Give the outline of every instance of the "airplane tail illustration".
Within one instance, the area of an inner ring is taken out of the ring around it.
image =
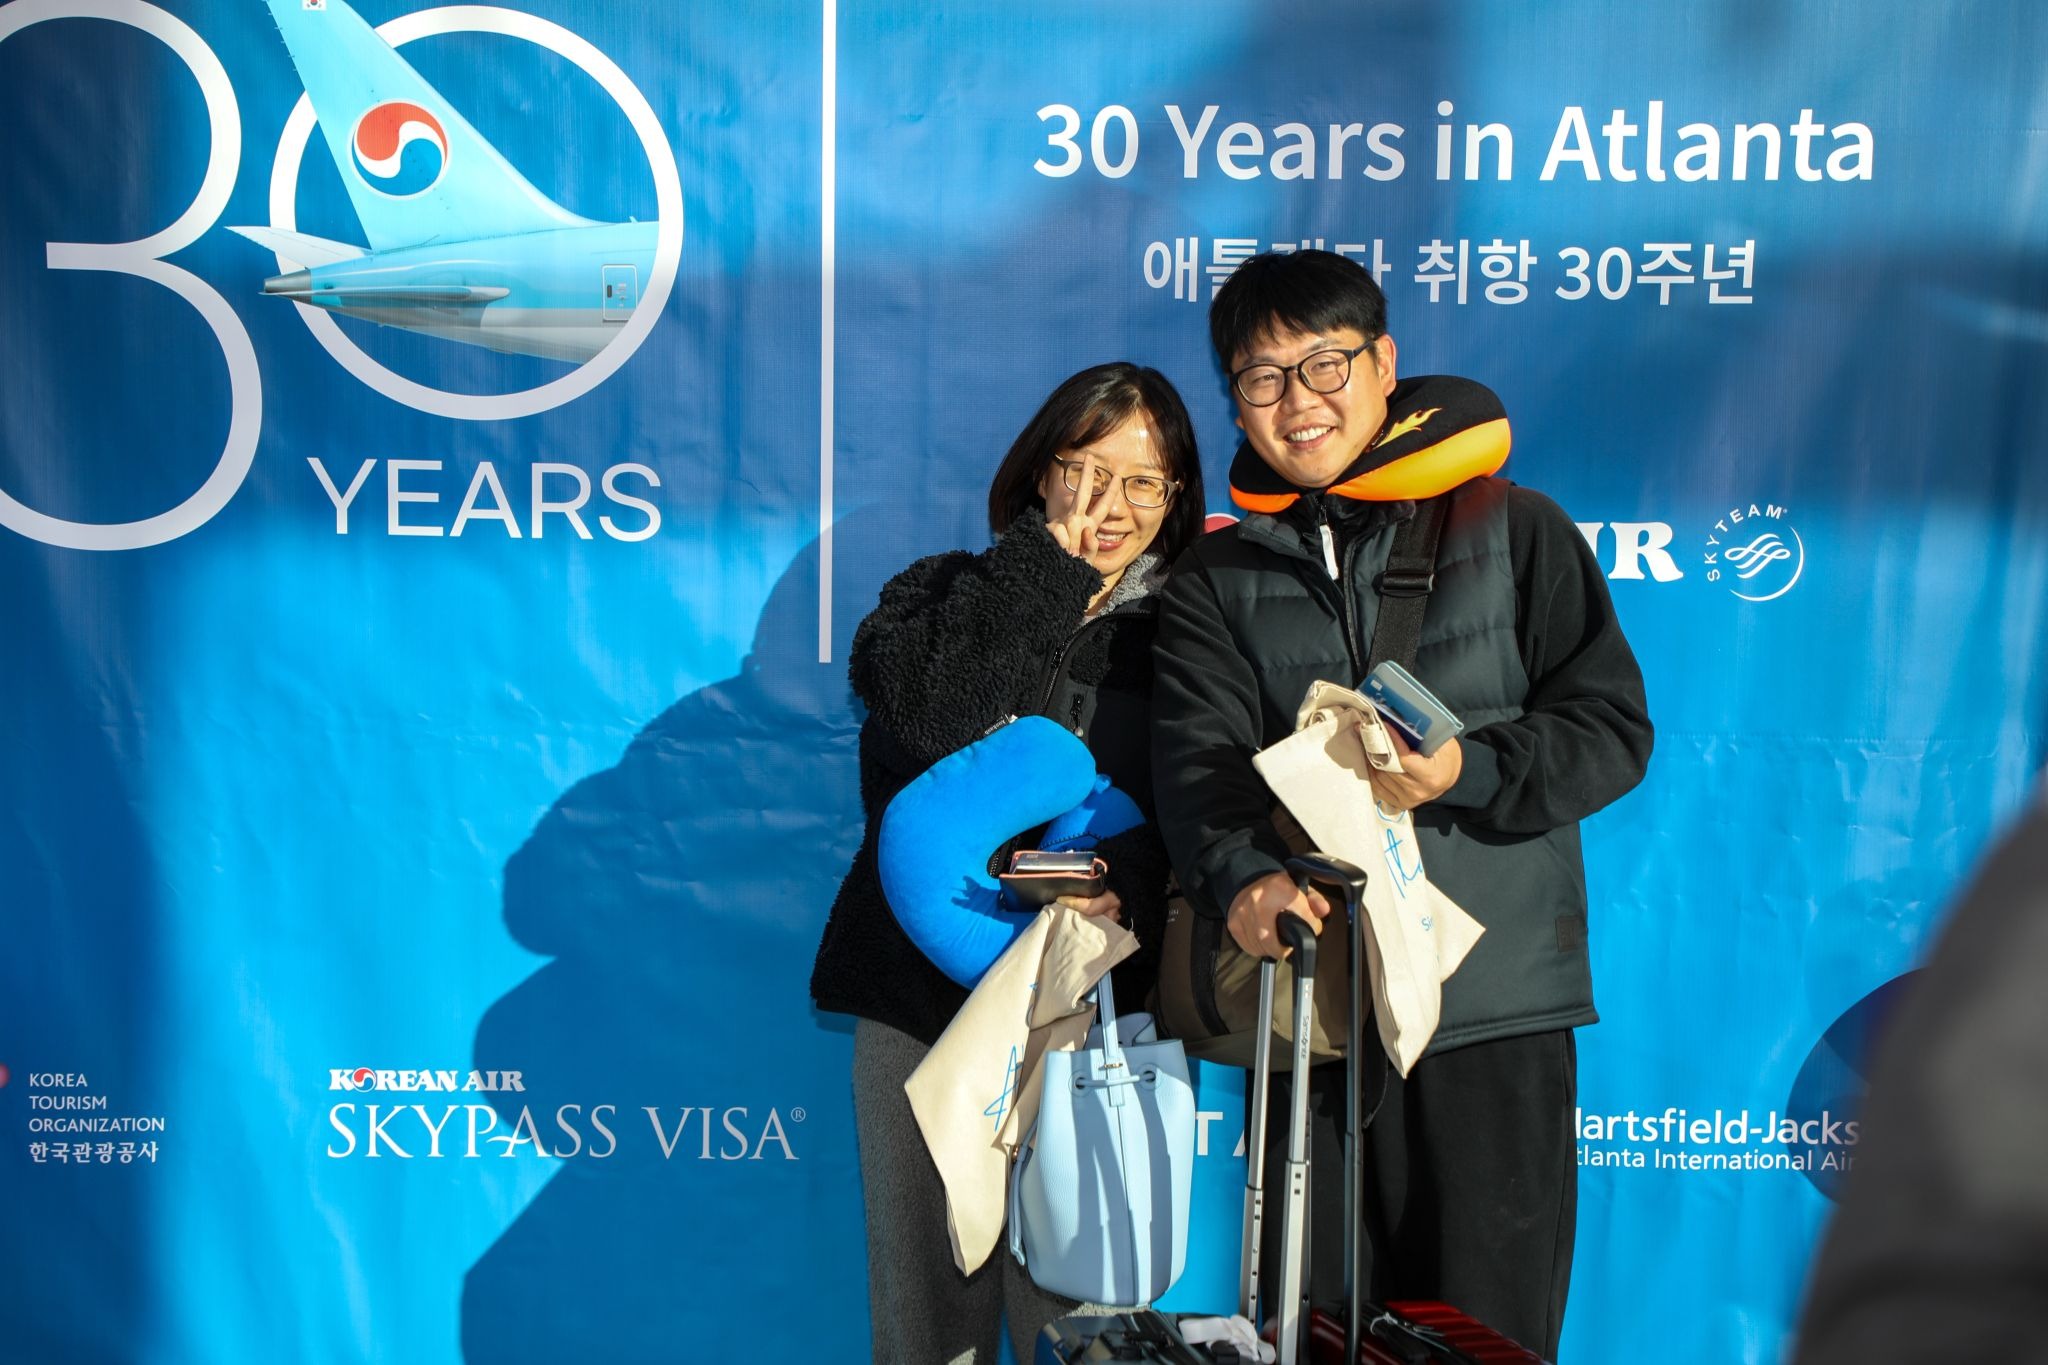
[[[343,0],[307,5],[304,0],[266,0],[313,106],[319,124],[372,250],[377,250],[590,225],[591,221],[570,213],[535,188]]]

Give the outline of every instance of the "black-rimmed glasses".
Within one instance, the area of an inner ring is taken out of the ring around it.
[[[1232,386],[1242,400],[1253,407],[1273,406],[1284,396],[1287,375],[1294,373],[1308,390],[1323,394],[1338,392],[1348,383],[1354,358],[1371,347],[1371,342],[1356,348],[1336,348],[1315,352],[1292,366],[1263,363],[1245,367],[1231,375]]]
[[[1125,500],[1132,506],[1149,509],[1165,506],[1179,486],[1178,482],[1154,475],[1141,474],[1121,477]],[[1061,467],[1064,486],[1071,492],[1081,492],[1080,477],[1086,461],[1064,459],[1054,455],[1053,462]],[[1106,467],[1099,464],[1095,466],[1091,498],[1106,493],[1114,476]]]

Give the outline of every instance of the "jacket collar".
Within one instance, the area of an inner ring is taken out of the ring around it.
[[[1411,500],[1366,502],[1339,497],[1330,492],[1303,491],[1278,512],[1248,514],[1236,527],[1239,538],[1291,557],[1321,565],[1323,556],[1318,528],[1326,522],[1341,529],[1346,542],[1412,516],[1417,504]]]
[[[1128,566],[1096,615],[1097,619],[1128,609],[1129,615],[1156,610],[1155,592],[1163,583],[1167,566],[1159,553],[1148,550],[1134,559]]]

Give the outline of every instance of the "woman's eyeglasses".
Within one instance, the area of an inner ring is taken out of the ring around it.
[[[1125,499],[1131,506],[1151,509],[1165,506],[1179,486],[1177,482],[1154,475],[1122,475],[1122,485]],[[1081,475],[1086,461],[1064,459],[1054,455],[1053,462],[1061,467],[1064,486],[1071,492],[1081,492]],[[1096,498],[1107,492],[1115,475],[1098,463],[1094,468],[1093,484],[1089,495]]]

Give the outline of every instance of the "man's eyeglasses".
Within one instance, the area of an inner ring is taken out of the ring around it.
[[[1123,496],[1131,506],[1151,509],[1165,506],[1179,486],[1177,482],[1153,475],[1122,476]],[[1054,455],[1053,462],[1061,467],[1064,486],[1071,492],[1081,492],[1080,478],[1086,461],[1063,459]],[[1099,463],[1095,468],[1090,497],[1096,497],[1108,492],[1114,474]]]
[[[1354,358],[1371,347],[1369,343],[1356,348],[1323,350],[1310,355],[1296,365],[1288,366],[1266,363],[1248,366],[1231,375],[1232,386],[1244,402],[1255,407],[1273,406],[1284,396],[1287,374],[1296,374],[1307,389],[1324,394],[1338,392],[1348,383]]]

